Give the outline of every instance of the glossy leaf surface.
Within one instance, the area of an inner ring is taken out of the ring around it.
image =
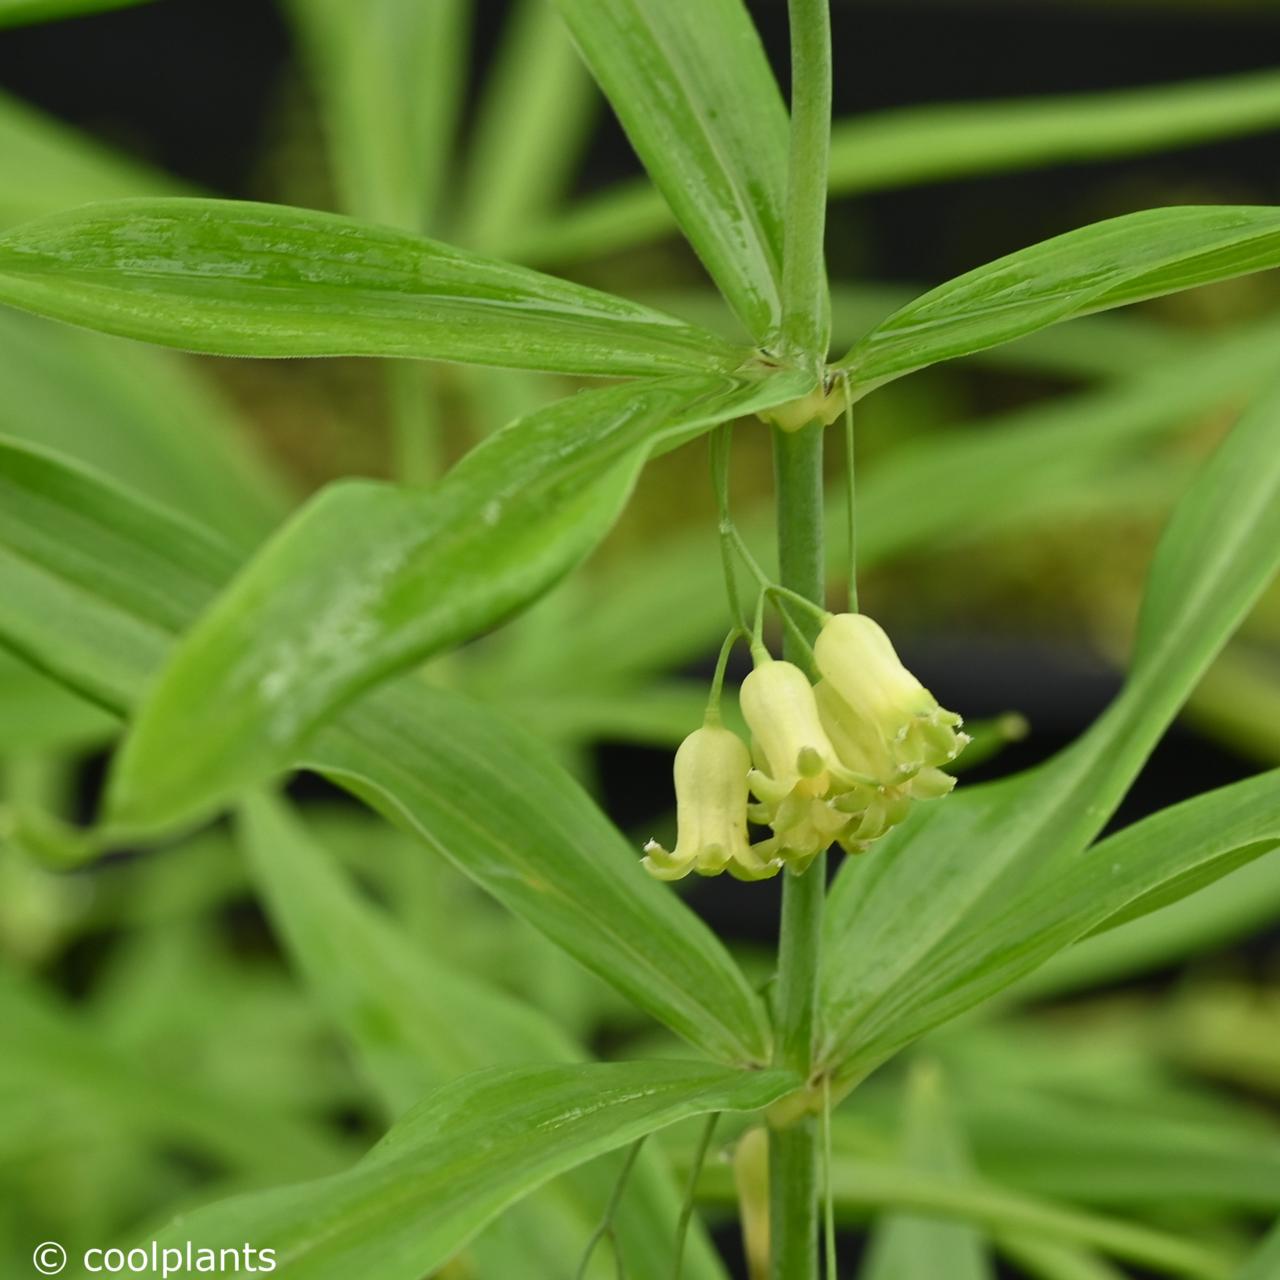
[[[780,320],[780,286],[788,136],[786,111],[758,36],[741,0],[559,0],[555,1],[587,63],[617,113],[640,158],[717,285],[756,340],[766,339]]]
[[[0,236],[0,300],[41,314],[119,335],[210,354],[272,357],[339,355],[394,356],[616,376],[732,368],[742,357],[723,341],[635,303],[384,227],[284,206],[229,201],[144,199],[101,203],[27,223]]]
[[[673,379],[580,394],[510,426],[476,449],[426,493],[365,482],[343,482],[322,493],[270,543],[183,642],[138,719],[114,776],[112,807],[120,823],[150,827],[206,813],[241,787],[282,769],[308,732],[361,689],[488,628],[541,594],[590,550],[614,520],[646,455],[727,419],[791,398],[803,380],[781,375],[758,381],[724,378]]]
[[[863,391],[910,371],[1006,342],[1067,319],[1280,265],[1280,210],[1259,206],[1189,206],[1147,210],[1087,226],[1001,258],[944,284],[893,314],[856,343],[839,365]]]
[[[717,939],[677,898],[641,871],[637,852],[536,741],[464,697],[435,690],[409,678],[352,708],[310,748],[308,762],[382,808],[625,996],[716,1058],[733,1063],[763,1063],[770,1052],[765,1007]],[[198,530],[79,470],[19,446],[0,446],[0,641],[21,653],[38,654],[42,669],[119,715],[140,702],[174,640],[234,570],[234,556]]]

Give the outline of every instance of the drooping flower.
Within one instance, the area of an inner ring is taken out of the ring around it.
[[[954,759],[970,739],[960,731],[962,717],[941,707],[936,699],[902,663],[886,633],[864,614],[843,614],[830,617],[821,629],[814,648],[815,665],[834,696],[828,698],[827,726],[837,722],[848,728],[841,745],[849,754],[841,759],[852,769],[869,772],[881,785],[897,785],[928,769],[934,769]],[[941,784],[934,778],[926,787],[934,789]]]
[[[836,810],[829,800],[868,783],[843,765],[822,724],[812,686],[802,670],[789,662],[774,661],[765,657],[744,681],[740,693],[741,708],[752,733],[756,765],[749,777],[750,789],[760,802],[751,809],[751,818],[772,828],[773,835],[758,849],[770,858],[780,858],[796,870],[803,870],[816,856],[834,842],[852,819],[849,813]]]
[[[675,880],[694,872],[711,876],[726,871],[738,878],[751,880],[776,875],[782,863],[760,857],[750,846],[747,828],[749,750],[736,734],[719,725],[707,724],[690,734],[677,751],[674,768],[677,809],[677,842],[672,852],[651,840],[645,847],[644,867],[658,879]]]

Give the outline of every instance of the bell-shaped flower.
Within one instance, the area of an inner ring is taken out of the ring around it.
[[[896,785],[927,768],[935,768],[955,758],[970,739],[960,731],[961,716],[940,707],[936,699],[902,663],[883,629],[865,614],[842,614],[827,619],[820,632],[814,647],[815,663],[825,682],[849,711],[850,738],[857,741],[843,744],[851,755],[843,761],[850,768],[869,771],[882,785]]]
[[[740,879],[761,879],[778,873],[782,863],[761,858],[750,846],[747,828],[748,775],[751,765],[748,749],[737,735],[720,725],[707,724],[690,734],[682,743],[675,757],[674,774],[677,808],[677,838],[675,850],[669,851],[653,840],[645,846],[644,867],[658,879],[675,880],[695,871],[703,875],[714,875],[726,871]]]
[[[764,658],[744,680],[740,692],[740,706],[752,734],[757,767],[750,772],[750,787],[767,811],[775,811],[789,798],[823,798],[834,788],[839,791],[852,783],[820,721],[813,689],[803,671],[792,663]]]
[[[955,778],[932,766],[915,766],[915,772],[904,772],[875,724],[851,708],[827,680],[821,680],[814,690],[821,721],[843,764],[851,770],[883,780],[851,789],[833,800],[832,807],[846,816],[847,824],[837,838],[847,853],[863,852],[906,817],[912,800],[932,799],[946,794],[955,786]]]

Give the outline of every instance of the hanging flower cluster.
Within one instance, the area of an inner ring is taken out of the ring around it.
[[[968,742],[959,716],[946,710],[902,664],[885,632],[865,614],[827,616],[814,646],[814,664],[820,678],[815,686],[795,664],[773,660],[760,646],[752,650],[757,663],[740,688],[741,707],[752,736],[751,751],[732,731],[711,722],[686,737],[675,759],[678,836],[674,852],[650,841],[643,864],[659,879],[678,879],[692,872],[710,876],[726,871],[740,879],[754,880],[777,874],[784,866],[799,873],[834,842],[850,853],[862,852],[905,818],[913,801],[943,797],[955,781],[939,767],[954,759]],[[747,818],[773,832],[754,846],[748,840]]]

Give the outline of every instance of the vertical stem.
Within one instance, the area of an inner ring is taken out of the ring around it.
[[[784,344],[794,352],[811,357],[817,366],[826,362],[830,320],[825,264],[825,228],[832,94],[832,63],[829,0],[789,0],[791,51],[791,125],[782,286]]]
[[[824,853],[801,875],[787,874],[784,879],[777,987],[777,1063],[807,1078],[813,1067],[822,914],[825,895],[826,857]],[[782,585],[820,604],[824,595],[822,426],[813,424],[795,433],[774,432],[780,574]],[[774,1280],[817,1280],[820,1152],[816,1120],[811,1117],[770,1134],[770,1206],[772,1253],[771,1266]],[[798,644],[791,644],[786,655],[800,663],[808,660]],[[806,618],[800,621],[812,637],[817,620]]]
[[[392,436],[393,474],[403,484],[425,485],[436,479],[439,469],[438,426],[433,399],[434,390],[428,366],[419,362],[400,360],[386,361],[385,376]]]

